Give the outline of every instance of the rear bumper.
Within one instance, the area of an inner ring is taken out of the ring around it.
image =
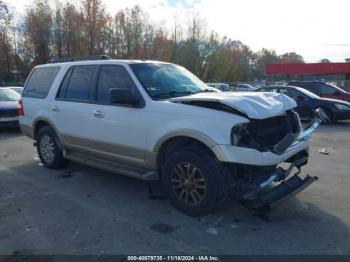
[[[18,117],[8,117],[4,118],[0,117],[0,128],[18,128],[19,126],[19,122]]]
[[[1,123],[14,122],[19,122],[19,118],[18,116],[6,117],[0,116],[0,125]]]

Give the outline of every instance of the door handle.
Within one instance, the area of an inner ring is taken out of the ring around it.
[[[104,116],[102,112],[98,110],[95,110],[93,114],[94,114],[94,117],[99,118],[103,118]]]
[[[58,106],[54,105],[53,107],[52,105],[52,111],[57,112],[61,111],[60,110]]]

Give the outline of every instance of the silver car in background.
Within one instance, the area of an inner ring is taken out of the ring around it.
[[[237,84],[235,88],[235,91],[245,92],[254,91],[255,89],[255,87],[249,84]]]
[[[208,86],[213,87],[217,89],[225,92],[230,91],[231,91],[231,89],[229,85],[224,83],[206,83]]]

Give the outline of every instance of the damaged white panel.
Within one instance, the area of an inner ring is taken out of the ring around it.
[[[295,101],[287,96],[278,93],[268,92],[246,92],[242,93],[236,92],[214,92],[210,93],[201,93],[188,96],[174,98],[170,101],[177,102],[204,101],[208,101],[217,102],[224,104],[237,110],[245,114],[250,118],[255,119],[263,119],[279,115],[286,111],[296,107],[297,105]]]

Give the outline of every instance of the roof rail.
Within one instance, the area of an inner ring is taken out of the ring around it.
[[[70,62],[81,61],[98,60],[110,60],[111,58],[107,55],[94,55],[92,56],[85,56],[67,57],[53,58],[48,62],[51,63],[57,63]]]

